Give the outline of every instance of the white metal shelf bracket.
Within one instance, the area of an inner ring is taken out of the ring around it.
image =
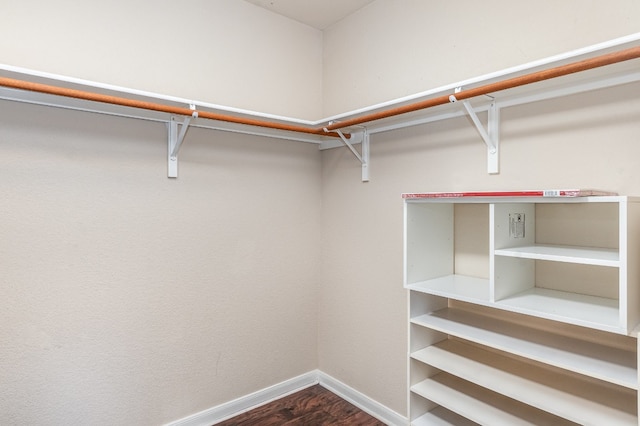
[[[487,147],[487,170],[489,174],[495,174],[499,173],[499,109],[493,100],[489,106],[488,113],[488,125],[486,129],[481,122],[475,111],[468,101],[465,100],[461,102]],[[455,95],[451,95],[449,99],[452,103],[457,101]],[[459,86],[455,91],[458,92],[462,90]]]
[[[349,140],[344,135],[341,130],[336,130],[336,132],[340,137],[345,146],[347,147],[362,164],[362,182],[369,182],[369,171],[370,149],[369,136],[366,129],[360,132],[352,132]],[[360,153],[354,148],[353,144],[361,143],[362,148]]]
[[[178,123],[175,116],[171,116],[171,120],[167,123],[168,129],[168,177],[173,178],[177,178],[178,170],[178,154],[184,140],[187,131],[192,120],[193,119],[198,117],[198,113],[195,109],[195,105],[191,104],[190,109],[194,111],[191,116],[186,117],[182,123]],[[180,125],[180,131],[178,134],[178,125]]]

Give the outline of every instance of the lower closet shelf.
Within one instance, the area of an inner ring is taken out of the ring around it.
[[[440,373],[411,387],[411,391],[462,416],[471,421],[479,424],[495,426],[500,425],[511,426],[555,425],[554,426],[572,425],[576,424],[491,391],[485,389],[454,376],[444,373]],[[432,424],[418,421],[425,420],[423,416],[413,422],[411,426],[420,425],[428,425]],[[456,425],[469,423],[452,423]]]
[[[491,403],[476,410],[472,408],[477,397],[468,391],[473,387],[468,385],[460,387],[457,380],[462,379],[519,402],[583,425],[638,425],[636,391],[601,381],[584,377],[555,368],[544,366],[521,360],[483,349],[478,346],[449,339],[412,353],[412,358],[448,373],[446,382],[434,380],[442,373],[415,385],[412,390],[437,403],[475,421],[477,420],[454,408],[462,399],[466,399],[471,411],[492,412]],[[485,424],[499,424],[485,419],[478,422]],[[453,393],[451,399],[444,396]],[[450,375],[459,379],[450,379]],[[480,399],[476,404],[484,403]],[[479,393],[476,389],[472,393]]]
[[[458,414],[439,406],[411,422],[411,426],[477,426],[477,423],[470,420]]]
[[[601,344],[527,326],[452,307],[411,318],[411,323],[459,338],[520,356],[632,389],[638,389],[638,380],[636,352]]]

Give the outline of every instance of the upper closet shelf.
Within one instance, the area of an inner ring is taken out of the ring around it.
[[[319,144],[320,150],[346,145],[363,165],[363,180],[368,180],[368,135],[460,116],[468,115],[487,148],[488,173],[497,173],[499,149],[498,132],[500,109],[512,106],[640,81],[640,32],[631,35],[504,70],[316,121],[309,121],[234,108],[203,102],[136,90],[0,64],[0,99],[162,122],[167,123],[169,138],[169,167],[171,175],[171,160],[176,161],[179,149],[187,129],[191,126]],[[486,127],[478,117],[478,112],[488,112]],[[354,144],[362,144],[362,155],[355,150]]]

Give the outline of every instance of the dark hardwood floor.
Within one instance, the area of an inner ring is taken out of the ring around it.
[[[350,425],[359,426],[384,426],[385,424],[319,385],[316,385],[308,388],[242,414],[217,424],[216,426],[325,426],[333,425],[344,426]]]

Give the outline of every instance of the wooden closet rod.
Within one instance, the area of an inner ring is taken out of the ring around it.
[[[318,129],[269,121],[235,116],[204,111],[197,111],[188,108],[143,101],[79,90],[9,78],[0,77],[0,86],[16,89],[42,93],[122,106],[156,111],[185,116],[191,116],[197,112],[197,117],[227,122],[302,133],[340,138],[339,134],[335,132],[327,132],[323,129]]]
[[[512,78],[466,90],[425,100],[399,107],[372,113],[351,119],[336,122],[323,127],[331,131],[403,114],[450,103],[452,94],[458,101],[546,80],[634,59],[640,58],[640,46],[616,52],[607,54],[596,57]]]
[[[634,59],[640,58],[640,46],[588,59],[496,82],[446,95],[439,96],[399,107],[389,109],[368,114],[348,120],[334,122],[320,128],[314,128],[235,116],[204,111],[197,111],[197,116],[202,118],[287,131],[340,138],[339,134],[335,131],[341,129],[432,107],[451,103],[451,95],[457,100],[463,100],[504,90],[584,71]],[[48,94],[129,107],[151,110],[186,116],[192,116],[196,111],[186,108],[130,99],[114,96],[8,78],[0,76],[0,86]],[[347,139],[351,135],[343,134]]]

